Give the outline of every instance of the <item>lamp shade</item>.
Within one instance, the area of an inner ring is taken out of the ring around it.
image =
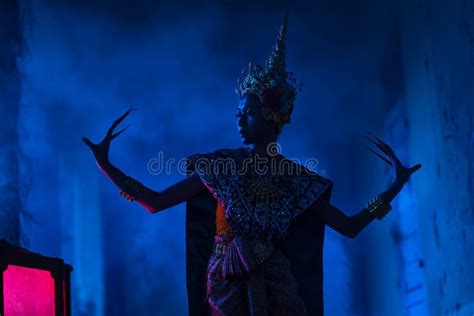
[[[62,260],[63,259],[47,257],[10,244],[4,240],[0,240],[0,315],[5,316],[63,316],[70,315],[70,273],[73,268]]]

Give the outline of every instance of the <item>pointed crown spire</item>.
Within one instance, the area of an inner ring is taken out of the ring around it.
[[[264,109],[263,113],[265,118],[273,121],[280,127],[290,122],[290,118],[297,92],[297,88],[301,89],[301,85],[297,85],[296,81],[291,73],[286,72],[286,38],[288,26],[288,15],[286,15],[283,23],[279,31],[278,39],[265,63],[265,67],[249,64],[247,71],[243,70],[241,75],[238,79],[238,85],[236,92],[241,99],[245,93],[251,93],[258,96]]]

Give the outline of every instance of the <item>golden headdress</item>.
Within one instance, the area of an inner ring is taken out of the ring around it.
[[[247,71],[243,70],[241,76],[237,79],[238,85],[236,92],[241,99],[245,93],[251,93],[258,96],[262,105],[262,112],[265,118],[273,121],[280,127],[290,122],[290,118],[297,92],[297,88],[301,88],[301,86],[297,86],[296,82],[291,73],[286,73],[285,50],[285,44],[287,29],[288,17],[286,16],[279,32],[278,40],[271,53],[265,63],[265,67],[249,64]]]

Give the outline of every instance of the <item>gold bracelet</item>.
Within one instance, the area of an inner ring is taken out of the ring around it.
[[[379,195],[378,195],[368,202],[366,207],[371,215],[379,220],[383,219],[385,216],[392,208],[390,204],[385,202]]]
[[[121,195],[127,200],[131,202],[135,201],[138,197],[142,191],[144,187],[142,183],[139,181],[129,176],[128,175],[124,182],[124,188],[119,191],[120,195]]]

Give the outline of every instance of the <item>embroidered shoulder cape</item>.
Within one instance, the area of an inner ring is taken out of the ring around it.
[[[333,185],[332,181],[321,176],[299,164],[287,159],[280,155],[276,156],[273,165],[266,165],[268,171],[272,168],[278,171],[270,176],[263,175],[265,164],[261,167],[262,172],[258,171],[250,158],[248,148],[240,148],[236,149],[221,149],[210,153],[196,154],[188,157],[190,163],[194,165],[194,170],[212,194],[224,206],[226,218],[235,234],[253,238],[264,238],[271,240],[276,238],[280,240],[286,237],[291,220],[301,213],[325,194],[329,195]]]

